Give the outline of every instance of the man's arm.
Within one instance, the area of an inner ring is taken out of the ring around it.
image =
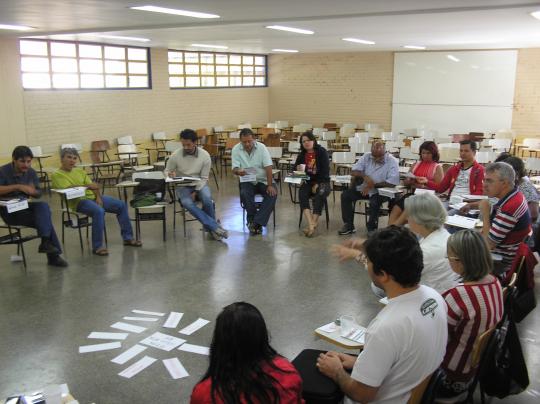
[[[265,166],[264,168],[266,172],[267,182],[267,194],[271,196],[275,196],[277,195],[277,191],[276,190],[273,186],[273,176],[272,172],[273,166],[271,165],[269,166]]]
[[[491,218],[490,220],[491,208],[489,202],[489,200],[485,199],[480,201],[479,205],[479,209],[481,214],[483,223],[482,230],[482,234],[486,241],[490,250],[492,250],[496,247],[497,243],[492,240],[490,236],[491,226]]]
[[[175,152],[168,158],[165,169],[164,170],[164,174],[165,176],[174,177],[176,174],[176,165]]]

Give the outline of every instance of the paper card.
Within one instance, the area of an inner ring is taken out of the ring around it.
[[[332,322],[330,323],[325,325],[318,328],[317,331],[321,331],[323,332],[330,333],[335,332],[338,328],[337,324],[334,323],[336,322]]]
[[[69,199],[67,200],[83,197],[85,196],[86,187],[75,187],[73,188],[69,188],[65,190],[66,199]]]
[[[284,181],[286,183],[296,184],[300,185],[302,183],[303,179],[301,178],[290,177],[286,177]]]
[[[433,190],[420,188],[416,188],[414,192],[416,195],[429,193],[430,194],[435,194],[435,191]]]
[[[358,327],[352,328],[352,330],[346,334],[342,335],[340,335],[344,338],[363,344],[365,343],[365,336],[366,328],[359,326]]]
[[[486,199],[490,199],[489,198],[487,195],[480,195],[464,194],[466,195],[462,195],[463,200],[474,201]]]
[[[123,364],[125,363],[140,353],[147,349],[147,347],[140,345],[137,344],[127,350],[121,354],[112,359],[111,362],[119,364]]]
[[[119,329],[125,331],[137,333],[141,333],[147,329],[144,327],[134,325],[122,322],[118,322],[110,326],[113,328]]]
[[[210,353],[210,349],[211,348],[202,346],[185,343],[181,345],[178,349],[179,350],[187,352],[195,353],[205,355],[209,355]]]
[[[475,226],[478,220],[476,219],[458,215],[454,215],[452,216],[448,216],[447,220],[446,220],[445,224],[450,226],[459,227],[467,229],[474,229]]]
[[[129,334],[127,333],[104,332],[91,332],[93,333],[89,334],[87,338],[100,339],[125,340]]]
[[[178,332],[186,335],[190,335],[210,322],[210,321],[200,318],[194,322],[181,330]]]
[[[176,358],[170,358],[172,359],[167,359],[163,360],[163,363],[169,372],[172,378],[174,379],[178,379],[183,378],[189,376],[189,374],[178,359]]]
[[[239,180],[241,183],[248,182],[256,182],[256,174],[246,174],[243,176],[239,176]]]
[[[148,356],[146,356],[141,359],[118,374],[120,376],[126,378],[130,378],[134,376],[152,364],[157,360]]]
[[[156,312],[133,309],[132,312],[138,314],[150,315],[159,316],[161,317],[165,315],[165,313]]]
[[[176,328],[178,325],[183,315],[183,313],[177,312],[171,312],[163,326],[163,327],[168,328]]]
[[[339,183],[343,183],[348,184],[351,182],[351,175],[347,175],[339,176],[341,175],[336,175],[335,178],[335,182]]]
[[[19,211],[26,209],[28,209],[28,201],[29,200],[25,199],[20,200],[14,199],[15,200],[6,201],[2,201],[1,205],[6,207],[7,213],[11,213]]]
[[[157,348],[162,350],[169,351],[177,347],[186,341],[183,339],[172,336],[158,332],[156,332],[143,340],[139,343],[146,345]]]
[[[85,353],[101,351],[114,349],[121,348],[121,342],[110,342],[112,343],[107,343],[91,345],[79,346],[79,353]]]
[[[134,317],[126,316],[122,318],[125,320],[134,321],[135,321],[154,322],[158,320],[158,318],[144,317]]]

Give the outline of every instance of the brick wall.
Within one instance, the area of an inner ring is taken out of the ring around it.
[[[519,50],[516,76],[516,82],[514,102],[515,105],[513,115],[512,128],[516,130],[519,139],[527,137],[540,137],[540,49],[534,49],[523,49]]]

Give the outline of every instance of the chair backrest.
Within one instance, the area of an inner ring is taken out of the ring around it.
[[[389,132],[382,132],[381,137],[383,141],[397,141],[398,139],[398,135],[397,133]]]
[[[271,158],[273,159],[277,158],[281,158],[283,154],[283,149],[280,147],[267,146],[267,149],[269,153]]]
[[[325,133],[326,129],[324,128],[313,128],[312,133],[313,131],[314,136],[319,137],[320,137]]]
[[[364,126],[364,130],[368,132],[375,129],[379,129],[379,124],[375,123],[365,123]]]
[[[524,139],[523,140],[523,145],[533,149],[540,149],[540,139],[536,138],[526,138]]]
[[[415,387],[411,390],[411,394],[408,401],[407,400],[407,404],[420,404],[422,401],[423,396],[426,389],[431,379],[432,375],[433,374],[430,374],[421,382]]]
[[[354,133],[354,138],[359,139],[360,141],[360,143],[368,143],[369,141],[369,133],[367,132],[358,132]]]
[[[182,148],[182,143],[178,141],[169,141],[165,143],[165,150],[170,153],[171,153],[177,150],[178,149]]]
[[[453,162],[459,159],[459,148],[441,147],[439,149],[440,157],[440,161]]]
[[[258,130],[258,134],[261,135],[268,135],[276,132],[274,128],[261,128]]]
[[[528,174],[533,173],[540,172],[540,158],[528,157],[525,161],[525,169],[530,173]]]
[[[266,128],[276,129],[276,124],[274,123],[267,123],[266,126]]]
[[[199,128],[201,129],[196,129],[196,133],[198,138],[200,139],[200,138],[208,136],[207,129],[205,128]]]
[[[350,147],[350,152],[351,152],[355,154],[364,154],[371,151],[371,145],[368,143],[353,143]]]
[[[166,135],[165,132],[156,132],[152,133],[152,139],[155,140],[164,140],[166,139]]]
[[[32,146],[30,147],[29,147],[31,151],[34,156],[39,156],[43,154],[41,146]]]
[[[145,172],[134,172],[132,175],[132,180],[135,181],[138,179],[165,179],[164,173],[161,171],[147,171]]]
[[[322,139],[326,141],[331,141],[336,140],[336,132],[334,131],[326,131],[328,132],[324,132],[322,136]]]
[[[337,123],[334,123],[328,122],[323,124],[323,128],[328,129],[334,129],[338,127]]]
[[[281,146],[280,139],[280,134],[276,133],[272,133],[268,135],[267,135],[265,139],[264,140],[265,145],[268,147],[268,146],[273,147],[279,147]]]
[[[485,331],[477,337],[474,343],[471,353],[471,366],[474,370],[479,364],[486,347],[497,326],[498,325],[494,325],[494,326]]]
[[[238,129],[240,130],[245,128],[252,129],[252,127],[251,123],[242,123],[244,124],[239,124],[237,128]]]
[[[344,123],[342,124],[342,128],[353,129],[354,131],[357,127],[357,124],[356,123],[352,123],[348,122],[350,123]]]
[[[118,145],[126,145],[135,143],[133,141],[133,140],[132,136],[124,136],[122,137],[118,137],[117,140]]]
[[[206,144],[202,145],[203,149],[207,151],[211,157],[218,157],[219,155],[219,148],[217,145],[209,144]]]
[[[409,129],[404,129],[403,132],[404,135],[410,137],[417,136],[418,131],[417,128],[407,128]]]
[[[288,151],[292,153],[299,153],[300,151],[300,144],[299,142],[291,141],[288,145]]]
[[[332,162],[336,164],[354,164],[356,160],[355,153],[351,152],[334,152],[332,155]]]
[[[494,139],[488,139],[488,143],[492,148],[495,151],[509,151],[511,147],[512,142],[512,138],[496,138]]]
[[[476,161],[481,164],[487,164],[493,162],[497,157],[497,153],[492,151],[478,151],[476,154]]]
[[[100,140],[96,141],[92,141],[90,148],[90,156],[93,163],[100,163],[107,159],[107,157],[103,155],[110,149],[110,145],[108,140]]]
[[[138,152],[137,147],[136,145],[132,144],[120,144],[122,145],[118,145],[118,153],[132,153],[130,154],[136,153]],[[128,158],[127,154],[126,157],[120,157],[123,158]]]
[[[287,121],[276,121],[275,124],[277,129],[281,129],[289,127],[289,122]]]
[[[328,141],[326,140],[319,140],[317,143],[322,147],[326,149],[328,149]]]
[[[238,139],[240,138],[240,132],[238,131],[234,131],[236,132],[232,132],[229,134],[229,138]]]
[[[425,140],[426,139],[415,139],[411,141],[411,146],[410,144],[411,150],[412,150],[416,152],[420,150],[419,149],[422,144]]]
[[[78,151],[79,153],[82,152],[83,149],[82,144],[62,144],[61,146],[61,150],[68,148],[72,148]]]
[[[516,131],[511,129],[500,129],[495,132],[495,138],[498,139],[510,139],[512,140],[516,138]]]
[[[403,143],[398,141],[386,141],[385,143],[385,147],[386,151],[391,152],[389,153],[394,153],[398,152],[401,146],[403,146]]]
[[[228,138],[226,142],[226,149],[231,149],[237,144],[241,141],[240,140],[239,138]]]
[[[419,159],[419,155],[410,148],[406,147],[404,147],[400,149],[399,158],[402,159],[413,160],[417,160]]]
[[[224,126],[217,126],[213,127],[213,133],[219,132],[223,132],[225,130]]]
[[[339,135],[341,138],[345,138],[354,137],[354,134],[355,128],[346,126],[343,126],[340,128]]]
[[[297,133],[302,133],[304,131],[302,126],[300,125],[293,125],[292,132]]]

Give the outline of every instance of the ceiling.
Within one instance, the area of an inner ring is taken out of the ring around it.
[[[193,49],[191,43],[223,45],[231,52],[273,53],[274,48],[296,49],[303,53],[328,52],[403,50],[402,45],[424,45],[430,50],[465,49],[488,49],[540,47],[540,21],[530,16],[530,12],[540,10],[540,2],[520,0],[267,0],[0,0],[0,24],[14,24],[35,27],[33,31],[24,33],[0,30],[0,38],[10,36],[43,36],[51,38],[94,41],[177,49]],[[201,19],[131,10],[129,6],[151,5],[218,14],[220,19]],[[141,43],[119,40],[101,39],[80,33],[99,33],[111,35],[149,38],[151,42]],[[284,25],[316,31],[314,35],[303,35],[266,29],[265,25]],[[376,45],[366,45],[341,41],[346,36],[374,41]]]

